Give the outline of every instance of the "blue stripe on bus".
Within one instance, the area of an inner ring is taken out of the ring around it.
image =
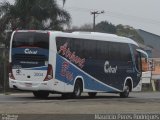
[[[121,91],[117,89],[112,87],[97,80],[93,77],[86,73],[76,66],[69,61],[65,58],[57,54],[56,59],[56,72],[55,77],[56,79],[61,81],[67,84],[74,85],[74,81],[77,76],[82,76],[84,80],[84,88],[86,89],[98,91],[111,92],[115,92],[119,91],[117,92]],[[62,76],[62,72],[63,68],[62,70],[63,67],[62,66],[64,62],[70,63],[69,64],[69,65],[66,72],[65,71],[65,75],[63,74]],[[68,79],[68,78],[72,77],[71,78],[73,77],[73,79]]]
[[[24,68],[22,69],[29,70],[47,70],[48,68],[48,66],[41,66],[43,67],[38,67],[28,68]]]

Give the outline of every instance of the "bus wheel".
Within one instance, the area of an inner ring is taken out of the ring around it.
[[[34,91],[33,94],[36,98],[47,98],[49,96],[49,92],[45,91]]]
[[[88,93],[89,97],[91,97],[92,98],[96,96],[97,93],[95,92],[90,92]]]
[[[74,98],[80,98],[82,91],[82,83],[79,79],[78,81],[76,81],[74,88],[73,95],[72,93],[73,97]]]
[[[127,98],[129,95],[130,89],[129,91],[129,86],[130,85],[126,84],[123,92],[120,93],[120,97],[123,98]]]

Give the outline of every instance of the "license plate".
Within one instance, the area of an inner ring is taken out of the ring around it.
[[[32,87],[32,83],[25,83],[26,87]]]

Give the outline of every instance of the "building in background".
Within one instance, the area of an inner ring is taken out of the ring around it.
[[[145,46],[147,46],[145,48],[146,52],[148,52],[150,58],[160,58],[160,36],[157,35],[140,29],[136,31],[138,32],[138,34],[143,38]]]
[[[155,85],[158,86],[158,90],[160,87],[160,36],[157,35],[140,29],[136,31],[138,32],[138,34],[142,37],[144,41],[144,45],[140,44],[141,47],[148,53],[149,59],[150,60],[152,64],[151,63],[152,72],[149,72],[141,76],[143,77],[144,75],[144,79],[142,77],[142,82],[144,83],[148,83],[150,81],[148,80],[150,75],[152,77],[149,79],[156,80],[157,84]]]

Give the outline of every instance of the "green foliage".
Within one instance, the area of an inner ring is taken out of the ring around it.
[[[136,29],[135,29],[132,27],[131,26],[117,25],[116,27],[117,31],[116,35],[117,33],[117,35],[127,37],[132,39],[135,40],[135,41],[143,44],[144,42],[143,38],[137,33]]]
[[[93,31],[92,26],[93,28],[92,24],[85,24],[79,27],[75,26],[73,26],[72,29],[66,31],[87,31],[85,32],[89,31],[87,32]]]
[[[13,5],[12,5],[8,2],[4,2],[0,4],[0,17],[1,15],[0,21],[1,23],[5,23],[1,29],[3,30],[7,28],[5,27],[11,27],[9,28],[13,30],[18,29],[52,29],[56,30],[60,28],[62,28],[63,25],[69,25],[70,21],[70,16],[68,12],[63,9],[62,9],[57,5],[56,0],[15,0],[15,4]]]
[[[98,23],[95,28],[96,30],[96,31],[104,33],[110,33],[115,34],[116,32],[116,28],[113,24],[106,22],[108,21],[103,21],[99,23]]]
[[[111,23],[108,23],[107,21],[103,21],[101,22],[96,25],[96,32],[109,33],[114,34],[118,34],[116,35],[127,37],[132,39],[135,40],[135,41],[143,44],[144,42],[142,37],[137,33],[136,29],[133,28],[133,27],[125,25],[118,25],[116,26]]]

